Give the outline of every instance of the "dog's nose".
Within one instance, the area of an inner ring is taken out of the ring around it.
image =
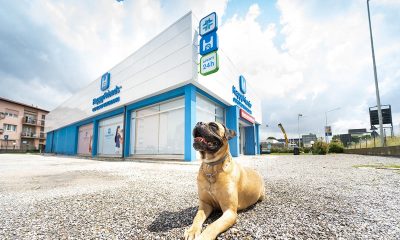
[[[201,127],[199,126],[204,125],[204,123],[202,122],[198,122],[196,125],[196,127]]]

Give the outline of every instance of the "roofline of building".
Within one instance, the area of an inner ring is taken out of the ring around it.
[[[19,102],[9,99],[2,97],[0,97],[0,100],[15,104],[21,105],[27,107],[35,109],[46,112],[47,113],[49,113],[49,111],[41,108],[36,107],[32,105],[30,105],[23,103]]]

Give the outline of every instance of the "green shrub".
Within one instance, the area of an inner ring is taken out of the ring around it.
[[[342,153],[344,152],[344,148],[343,146],[340,142],[336,141],[332,141],[329,145],[329,153]]]
[[[311,152],[311,148],[309,147],[304,147],[303,149],[302,147],[302,152],[306,153],[310,153]]]
[[[312,149],[312,153],[315,155],[326,155],[328,151],[328,144],[325,144],[327,143],[320,141],[318,141],[314,143]]]

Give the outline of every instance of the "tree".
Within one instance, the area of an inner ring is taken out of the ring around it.
[[[340,135],[335,135],[332,137],[332,141],[340,141]]]

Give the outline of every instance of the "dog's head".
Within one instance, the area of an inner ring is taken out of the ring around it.
[[[214,155],[219,155],[218,153],[222,152],[226,152],[228,148],[228,140],[229,140],[236,136],[236,132],[232,130],[226,128],[223,124],[216,122],[202,123],[204,122],[198,122],[193,130],[194,143],[193,144],[194,149],[202,153],[206,153]]]

